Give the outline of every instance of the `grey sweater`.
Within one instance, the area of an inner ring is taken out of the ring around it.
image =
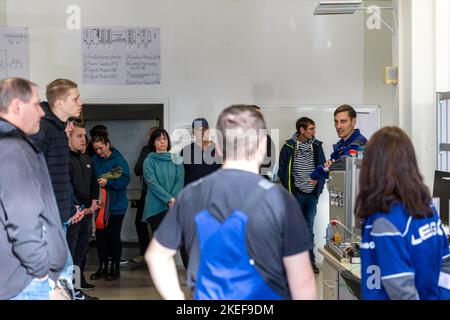
[[[19,129],[7,122],[0,119],[0,260],[0,299],[9,299],[21,292],[30,282],[34,278],[38,278],[49,275],[53,280],[57,279],[66,262],[68,249],[62,228],[59,214],[44,156],[36,147]]]

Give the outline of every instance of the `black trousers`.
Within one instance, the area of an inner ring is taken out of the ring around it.
[[[163,220],[167,213],[167,211],[164,211],[148,218],[147,220],[150,225],[153,235]],[[189,257],[187,252],[184,247],[180,247],[180,253],[182,260],[183,265],[186,270],[187,270]]]
[[[73,259],[73,263],[80,268],[81,273],[83,273],[85,268],[86,260],[87,253],[88,253],[90,237],[91,215],[88,215],[79,222],[68,227],[66,236],[68,245],[71,255]]]
[[[108,257],[111,256],[113,262],[120,262],[122,251],[122,244],[120,236],[121,234],[121,229],[124,217],[124,215],[110,215],[108,223],[107,228],[103,230],[96,230],[97,250],[100,263],[108,263]]]
[[[138,202],[138,205],[136,213],[135,221],[135,225],[138,238],[140,253],[142,255],[144,255],[150,241],[150,236],[148,230],[148,225],[146,222],[142,222],[142,218],[145,204],[146,191],[142,190],[141,192],[141,196]]]
[[[180,248],[180,254],[182,261],[184,267],[187,272],[188,267],[189,257],[189,256],[184,246]]]
[[[167,211],[162,211],[164,212],[161,212],[146,219],[149,224],[153,235],[165,217],[167,213]]]

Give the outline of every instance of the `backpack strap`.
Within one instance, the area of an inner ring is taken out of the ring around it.
[[[274,184],[270,182],[265,179],[261,179],[258,183],[256,187],[250,194],[246,201],[244,203],[241,210],[245,213],[249,211],[258,201],[262,194],[274,186]]]
[[[194,287],[194,283],[192,278],[195,272],[198,272],[198,268],[200,260],[200,250],[198,236],[196,231],[193,245],[189,254],[189,261],[187,273],[187,286],[192,290]],[[265,179],[261,179],[256,186],[252,191],[247,199],[244,203],[241,209],[244,212],[248,212],[258,201],[264,192],[275,186],[276,185],[270,182]],[[202,178],[196,182],[193,183],[194,193],[193,197],[194,203],[201,207],[203,206],[204,201],[202,197],[203,194],[202,189]],[[213,213],[214,212],[209,211],[209,213],[217,219],[222,222],[222,219]]]
[[[264,192],[275,186],[276,185],[265,179],[261,179],[245,201],[240,209],[244,212],[248,212],[258,201]],[[203,208],[204,199],[203,198],[204,193],[202,189],[202,183],[201,183],[203,179],[201,179],[193,183],[194,191],[193,199],[195,204]],[[213,215],[221,222],[222,219],[212,213],[214,212],[208,211]],[[204,208],[207,209],[209,208]]]

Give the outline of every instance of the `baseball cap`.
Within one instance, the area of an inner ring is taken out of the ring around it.
[[[204,118],[198,118],[194,120],[192,124],[192,128],[194,129],[196,127],[200,127],[200,126],[204,128],[209,128],[209,126],[207,120]]]

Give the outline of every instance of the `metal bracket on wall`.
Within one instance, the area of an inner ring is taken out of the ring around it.
[[[439,151],[449,152],[450,150],[450,144],[446,143],[441,143],[440,146]]]
[[[397,11],[396,7],[392,6],[363,6],[363,2],[360,0],[321,0],[315,9],[313,13],[315,15],[325,15],[348,14],[352,14],[356,11],[365,11],[369,14],[373,15],[395,35],[397,34]],[[385,10],[389,10],[392,10],[394,23],[392,27],[387,24],[376,11]]]

